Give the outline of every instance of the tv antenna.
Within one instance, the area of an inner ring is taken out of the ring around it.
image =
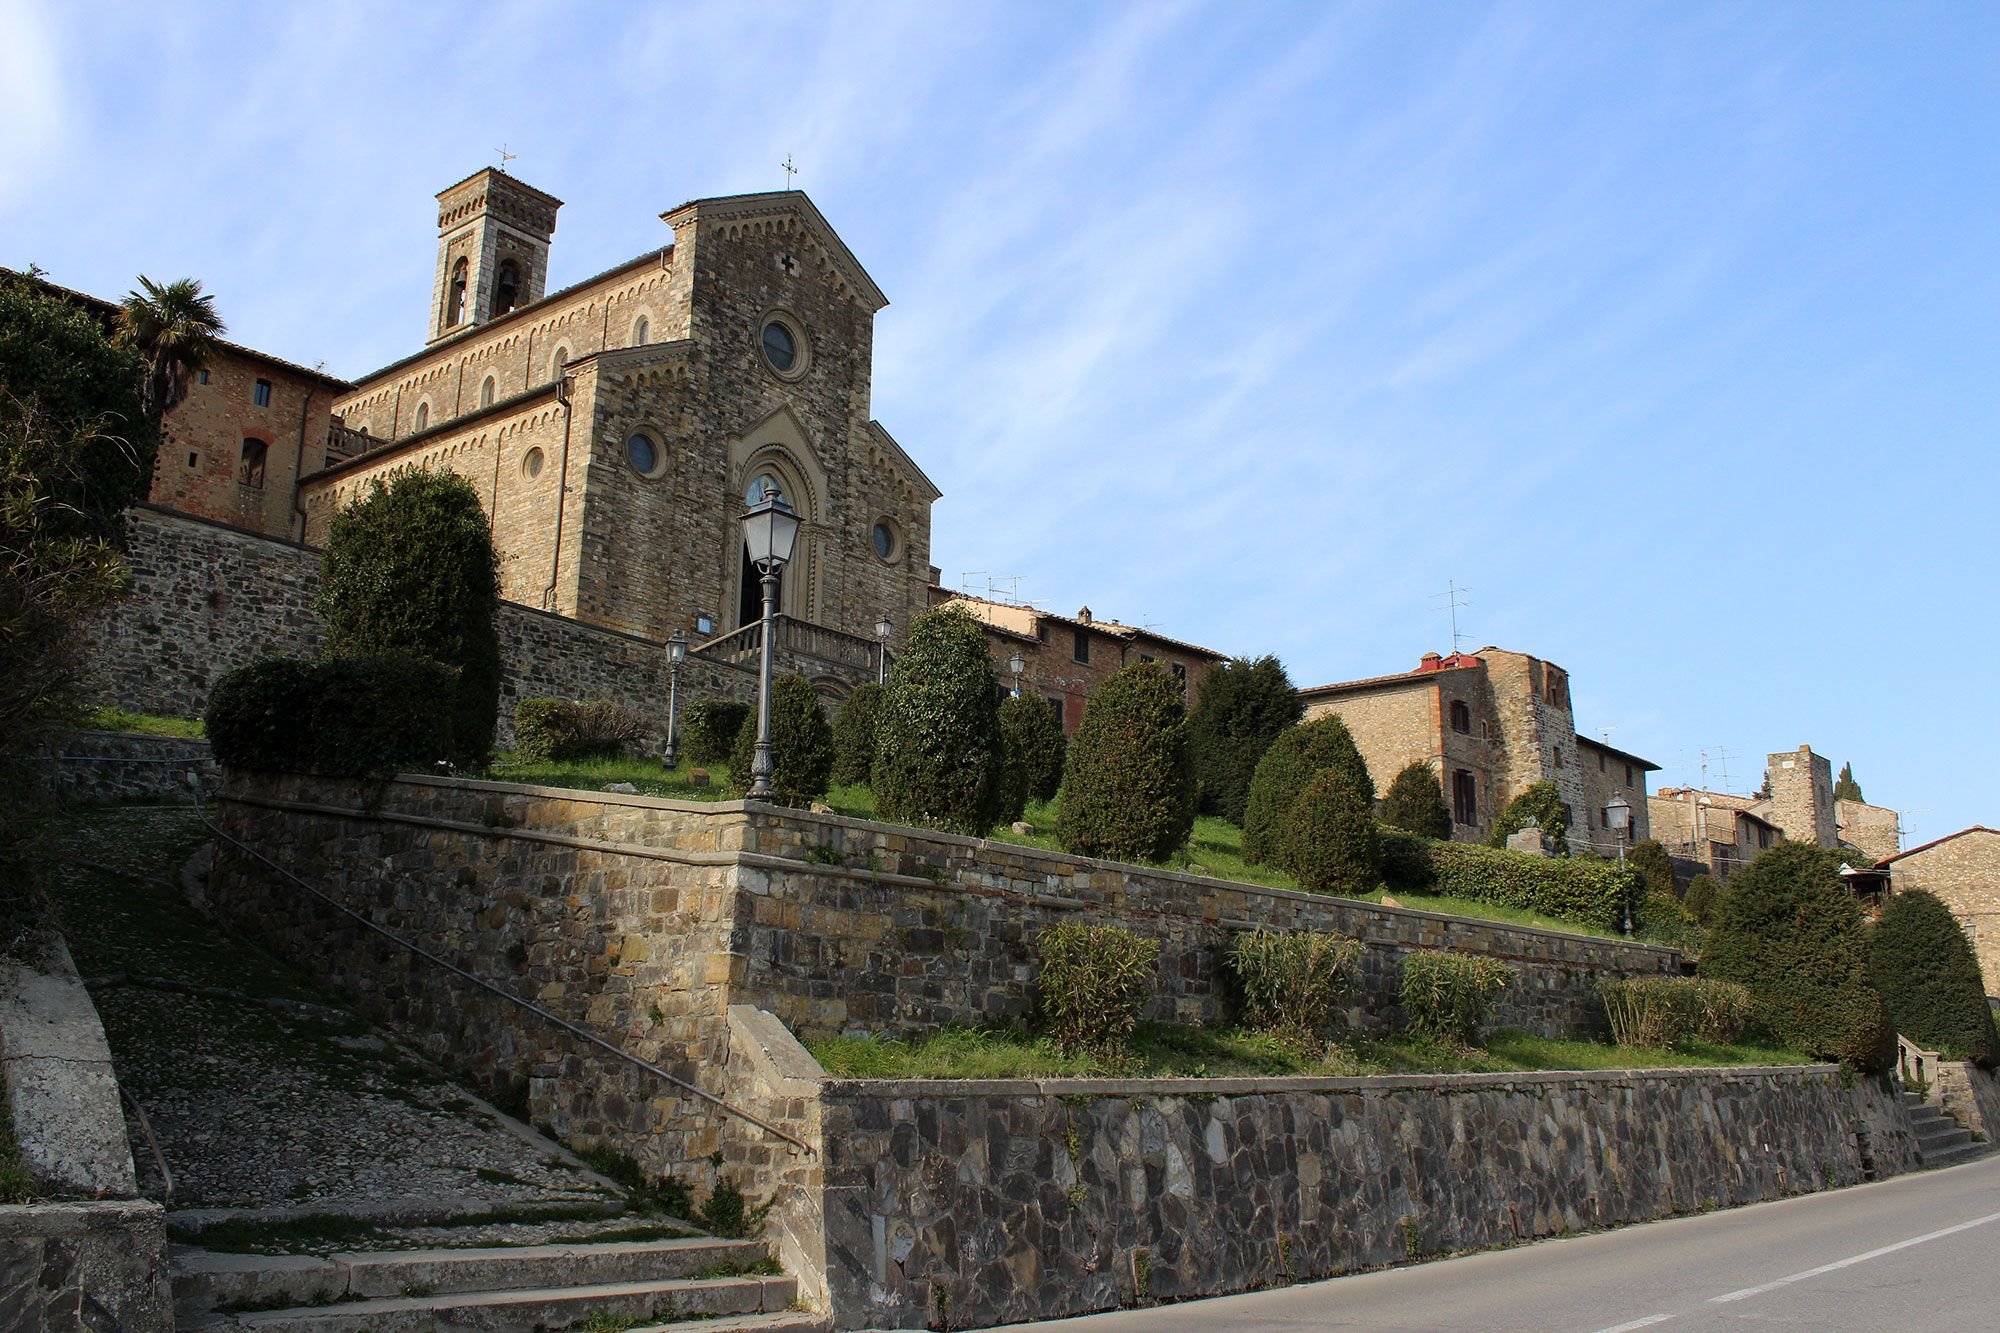
[[[788,191],[794,188],[793,179],[799,173],[794,163],[792,155],[788,153],[787,157],[781,165],[782,170],[786,173],[786,182],[785,189]]]
[[[1448,580],[1448,588],[1446,593],[1432,595],[1432,600],[1445,600],[1447,605],[1443,609],[1448,611],[1450,618],[1453,654],[1457,654],[1461,647],[1461,638],[1458,626],[1457,613],[1460,609],[1469,608],[1470,602],[1464,597],[1471,589],[1460,588],[1452,581]]]
[[[1009,575],[988,575],[986,579],[986,594],[990,599],[1009,602],[1017,601],[1022,576],[1015,574]]]
[[[1705,747],[1699,751],[1702,780],[1700,786],[1706,791],[1709,786],[1709,769],[1712,759],[1720,773],[1721,789],[1727,792],[1729,783],[1727,764],[1730,754],[1725,746],[1718,745],[1711,747]]]
[[[507,174],[507,163],[518,159],[518,155],[509,152],[504,142],[499,149],[499,161],[497,169],[503,174]]]

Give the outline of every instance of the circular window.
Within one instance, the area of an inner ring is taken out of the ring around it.
[[[648,477],[657,475],[661,459],[660,449],[649,436],[643,433],[635,433],[628,440],[626,446],[628,461],[635,471]]]
[[[878,558],[886,562],[894,559],[899,552],[900,542],[895,527],[887,520],[881,520],[874,525],[871,536],[873,549]]]
[[[765,321],[760,336],[760,348],[767,363],[780,377],[794,378],[805,371],[808,347],[792,321],[774,316]]]
[[[529,450],[524,457],[521,464],[523,475],[531,479],[539,476],[544,466],[545,458],[543,450],[537,446]]]

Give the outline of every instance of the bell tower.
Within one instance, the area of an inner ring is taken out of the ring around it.
[[[428,342],[433,343],[543,297],[546,289],[548,255],[561,201],[493,168],[486,168],[439,193],[439,248]]]

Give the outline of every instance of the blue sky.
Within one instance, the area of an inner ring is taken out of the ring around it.
[[[1464,636],[1546,656],[1571,670],[1579,728],[1662,763],[1656,785],[1700,778],[1755,787],[1765,753],[1811,742],[1924,839],[2000,816],[1992,679],[2000,392],[2000,11],[1986,5],[942,4],[59,5],[0,2],[0,263],[40,263],[59,282],[116,296],[139,274],[203,278],[240,341],[351,377],[415,349],[426,318],[437,190],[511,148],[518,176],[563,198],[552,279],[570,282],[661,243],[659,211],[692,197],[781,187],[789,153],[806,188],[893,301],[879,317],[874,411],[942,486],[933,547],[946,583],[1017,575],[1019,595],[1065,613],[1080,607],[1236,653],[1277,652],[1301,685],[1401,670],[1451,641],[1438,592],[1469,585]]]

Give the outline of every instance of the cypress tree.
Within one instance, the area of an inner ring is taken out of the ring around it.
[[[1242,844],[1244,859],[1254,864],[1282,864],[1283,823],[1300,795],[1324,769],[1333,768],[1345,772],[1372,809],[1375,785],[1345,723],[1336,715],[1330,714],[1284,730],[1258,763],[1245,809]]]
[[[1303,704],[1278,658],[1269,655],[1255,659],[1235,658],[1212,667],[1204,677],[1188,721],[1190,744],[1196,768],[1200,810],[1241,826],[1257,764],[1275,739],[1303,716]]]
[[[913,620],[905,650],[894,666],[878,722],[873,787],[879,817],[977,835],[992,829],[1000,811],[1002,754],[992,672],[983,627],[961,607],[943,606],[926,612]]]
[[[2000,1041],[1976,957],[1962,928],[1943,901],[1927,891],[1916,890],[1893,894],[1871,932],[1869,972],[1882,993],[1897,1032],[1950,1060],[1971,1060],[1990,1070],[2000,1058]]]
[[[1396,775],[1381,802],[1380,818],[1387,826],[1434,839],[1448,839],[1451,834],[1451,818],[1439,779],[1426,762],[1418,760],[1410,763]]]
[[[836,712],[832,725],[835,758],[831,778],[833,783],[844,786],[865,785],[870,779],[877,746],[877,726],[886,690],[873,682],[857,686]]]
[[[1194,821],[1193,774],[1185,723],[1185,709],[1179,684],[1156,662],[1138,662],[1123,668],[1095,690],[1068,750],[1058,817],[1058,836],[1064,848],[1072,853],[1118,860],[1161,862],[1186,843]]]
[[[771,719],[772,786],[774,803],[802,807],[825,794],[835,762],[834,732],[825,717],[818,694],[809,681],[799,675],[785,675],[773,680]],[[757,723],[755,707],[747,712],[736,736],[730,759],[732,784],[738,791],[747,791],[751,785]]]
[[[1843,764],[1833,791],[1834,800],[1851,800],[1857,802],[1864,802],[1862,791],[1852,772],[1851,761]]]

